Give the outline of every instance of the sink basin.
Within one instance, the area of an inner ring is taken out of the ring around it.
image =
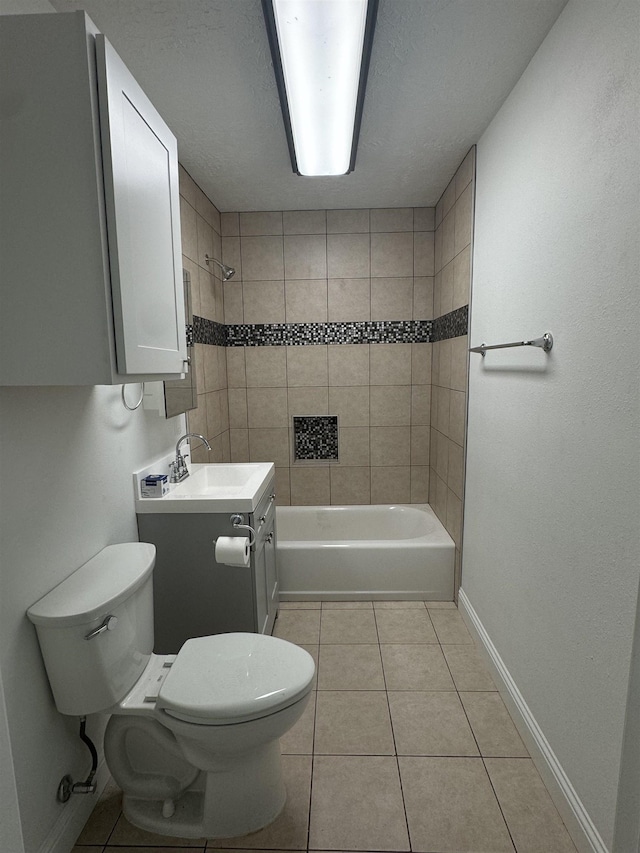
[[[253,490],[252,482],[257,479],[263,481],[264,465],[260,463],[244,463],[242,464],[204,464],[200,466],[193,465],[192,469],[198,468],[172,490],[172,495],[199,495],[218,494],[222,491],[232,494],[242,493],[249,488]]]
[[[178,484],[171,484],[168,493],[160,498],[144,498],[140,496],[140,480],[151,473],[167,473],[169,456],[146,469],[134,473],[135,504],[137,513],[194,513],[235,512],[244,513],[253,512],[264,495],[274,476],[274,463],[194,464],[189,465],[190,476]]]

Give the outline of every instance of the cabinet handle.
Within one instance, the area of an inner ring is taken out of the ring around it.
[[[266,515],[264,515],[259,518],[260,524],[264,524],[266,520]]]
[[[276,498],[276,494],[275,492],[270,495],[270,501],[273,502]]]
[[[268,543],[270,543],[272,542],[274,537],[274,533],[272,532],[270,532],[266,538],[265,537],[265,541]]]

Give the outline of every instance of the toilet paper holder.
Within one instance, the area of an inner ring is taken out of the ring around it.
[[[241,529],[249,531],[249,547],[254,547],[256,540],[256,534],[254,529],[249,525],[245,524],[245,517],[241,514],[231,514],[230,520],[234,529],[240,530]]]

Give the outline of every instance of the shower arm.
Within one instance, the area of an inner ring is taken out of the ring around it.
[[[223,281],[227,281],[234,276],[236,271],[235,268],[229,266],[206,254],[205,255],[205,261],[208,266],[210,263],[214,263],[220,267],[223,273]]]

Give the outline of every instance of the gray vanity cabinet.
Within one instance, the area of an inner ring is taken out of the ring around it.
[[[137,515],[140,541],[152,542],[157,548],[154,584],[155,652],[159,654],[177,653],[184,642],[192,637],[235,631],[271,634],[277,613],[279,599],[276,560],[275,497],[271,481],[254,513],[244,516],[257,533],[249,567],[234,567],[218,563],[215,558],[215,541],[218,536],[244,535],[244,531],[234,530],[230,520],[231,513],[147,513]]]

